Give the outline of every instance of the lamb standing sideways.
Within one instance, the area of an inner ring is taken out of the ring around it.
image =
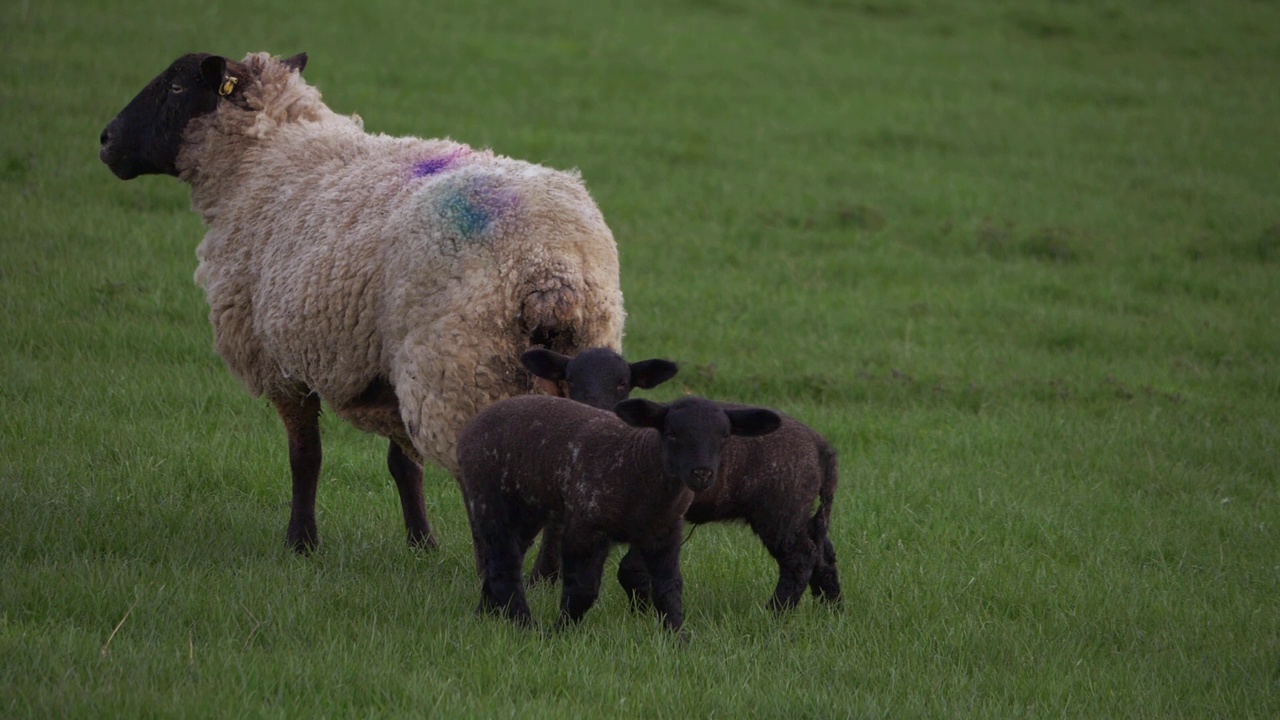
[[[716,521],[746,520],[779,565],[779,579],[769,605],[779,610],[797,606],[807,584],[815,596],[833,604],[841,597],[834,548],[829,537],[830,514],[838,480],[837,451],[814,430],[781,413],[781,429],[764,437],[728,439],[723,448],[720,483],[696,494],[685,514],[685,520],[694,524]],[[568,398],[600,408],[609,407],[619,395],[624,399],[634,383],[626,380],[628,363],[612,351],[587,350],[571,360],[544,349],[527,351],[522,359],[527,369],[546,380],[569,380]],[[633,547],[619,564],[618,579],[637,606],[649,602],[650,583],[642,558]],[[546,527],[531,578],[535,581],[555,578],[558,572],[558,538],[555,526]],[[675,375],[676,365],[669,361],[651,360],[629,366],[642,368],[643,387],[653,387]]]
[[[782,420],[770,410],[746,407],[726,410],[711,401],[687,396],[666,406],[637,398],[620,403],[612,414],[562,397],[524,396],[498,402],[480,413],[460,434],[459,445],[460,480],[483,580],[479,612],[500,612],[520,624],[531,622],[520,571],[524,553],[535,534],[548,522],[562,527],[561,559],[563,570],[559,625],[577,622],[598,597],[603,566],[612,542],[626,542],[638,553],[650,580],[649,597],[669,628],[679,632],[683,623],[679,562],[683,517],[694,492],[715,486],[721,450],[730,435],[755,436],[775,431]]]
[[[100,158],[122,180],[145,174],[172,174],[191,185],[193,205],[209,227],[198,254],[197,282],[206,292],[217,353],[253,395],[270,399],[287,430],[294,494],[286,541],[299,552],[318,544],[314,503],[322,458],[318,417],[322,401],[355,427],[391,438],[387,463],[399,491],[410,543],[434,545],[423,504],[421,462],[429,459],[456,473],[456,434],[479,410],[497,400],[531,390],[531,379],[516,360],[523,349],[539,344],[564,352],[591,346],[620,347],[624,317],[615,240],[579,177],[448,141],[366,134],[358,117],[335,114],[301,77],[306,55],[280,60],[261,52],[235,62],[215,55],[193,54],[181,57],[138,94],[102,132]]]

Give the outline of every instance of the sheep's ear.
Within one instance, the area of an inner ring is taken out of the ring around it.
[[[678,365],[671,361],[663,359],[652,359],[630,363],[631,383],[633,388],[651,389],[674,377],[678,371]]]
[[[759,408],[724,410],[731,424],[731,434],[739,436],[750,437],[765,435],[773,432],[781,426],[782,420],[778,414],[770,410]]]
[[[538,377],[554,381],[559,381],[565,379],[565,372],[571,358],[544,348],[535,348],[526,351],[522,354],[520,359],[525,368]]]
[[[300,73],[304,70],[308,60],[308,55],[304,52],[282,60],[283,64],[297,72]]]
[[[629,425],[640,428],[652,428],[661,430],[665,422],[667,406],[644,399],[636,399],[623,400],[614,407],[614,413]]]
[[[221,92],[226,74],[227,61],[225,57],[210,55],[202,60],[200,64],[200,71],[202,82],[211,90]]]

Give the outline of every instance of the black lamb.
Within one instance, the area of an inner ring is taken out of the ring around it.
[[[560,527],[563,576],[558,626],[577,622],[598,597],[604,562],[612,543],[629,543],[648,580],[646,596],[671,630],[679,632],[683,623],[679,561],[684,514],[695,493],[716,486],[721,452],[730,436],[756,436],[776,431],[783,421],[776,413],[758,407],[727,408],[706,399],[686,397],[666,405],[640,399],[626,400],[611,413],[560,397],[526,396],[500,401],[481,412],[460,434],[458,456],[460,478],[483,580],[479,613],[501,613],[519,624],[531,623],[521,575],[524,554],[535,534],[550,522]]]
[[[779,610],[797,606],[807,584],[817,598],[834,603],[841,597],[834,548],[829,538],[830,513],[838,481],[837,452],[822,436],[798,421],[782,414],[782,429],[765,437],[729,439],[723,451],[720,482],[713,488],[696,494],[684,517],[690,523],[745,520],[779,564],[779,579],[769,605]],[[612,350],[593,348],[571,358],[546,350],[528,350],[521,359],[527,369],[544,379],[567,383],[568,398],[606,410],[627,395],[632,387],[652,388],[676,374],[674,362],[653,359],[630,364]],[[621,561],[617,578],[638,606],[649,601],[649,583],[642,558],[632,549]],[[555,578],[558,571],[558,529],[548,525],[531,577],[533,581]]]

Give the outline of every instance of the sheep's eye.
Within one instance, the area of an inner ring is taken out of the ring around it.
[[[668,441],[675,442],[679,442],[679,436],[674,433],[666,433],[665,437]]]
[[[175,82],[171,84],[170,89],[175,95],[181,93],[186,89],[179,83]]]
[[[626,392],[629,388],[628,383],[624,381],[619,383],[616,387],[617,390],[621,392]]]

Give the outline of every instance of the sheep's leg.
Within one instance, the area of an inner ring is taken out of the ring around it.
[[[432,533],[427,520],[423,492],[423,475],[421,466],[409,458],[397,442],[391,439],[387,457],[388,469],[396,484],[400,497],[408,541],[411,546],[429,549],[437,548],[438,544]]]
[[[561,595],[560,612],[557,627],[561,628],[579,621],[598,598],[604,565],[610,545],[606,542],[575,542],[567,535],[562,541],[562,565],[563,583]]]
[[[683,581],[679,565],[681,541],[681,532],[678,527],[666,543],[642,549],[643,559],[651,579],[653,605],[663,618],[667,627],[674,632],[682,634],[683,617],[682,606]]]
[[[526,626],[531,624],[531,613],[523,590],[521,574],[522,556],[519,538],[502,516],[487,513],[473,518],[473,535],[476,540],[478,556],[482,562],[484,579],[482,585],[481,601],[476,613],[483,614],[501,613],[519,625]]]
[[[321,439],[319,425],[320,401],[317,395],[308,394],[300,398],[293,396],[273,398],[273,403],[286,429],[292,478],[292,498],[290,519],[285,542],[296,552],[305,553],[319,545],[315,513],[315,503],[322,461]]]
[[[647,565],[643,555],[637,548],[631,547],[621,560],[618,567],[617,576],[618,582],[627,593],[633,610],[640,611],[649,608],[652,604],[652,591],[651,580]]]
[[[806,588],[809,584],[816,560],[816,547],[806,531],[802,529],[780,538],[761,535],[768,550],[778,563],[779,569],[779,579],[769,605],[771,609],[778,611],[794,608],[799,602]]]
[[[836,557],[833,545],[829,538],[823,537],[821,546],[817,550],[816,560],[810,582],[810,588],[814,596],[834,605],[840,601],[841,591],[836,566]]]
[[[531,583],[548,582],[555,582],[559,577],[561,570],[560,561],[562,537],[562,528],[553,523],[543,528],[541,545],[532,570],[530,579]]]

